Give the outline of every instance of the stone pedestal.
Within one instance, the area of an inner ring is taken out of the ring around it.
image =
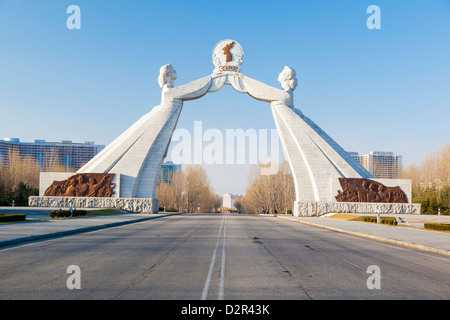
[[[88,197],[56,197],[32,196],[29,199],[29,207],[43,207],[66,208],[70,208],[71,202],[74,209],[91,208],[96,208],[100,209],[105,208],[116,208],[135,213],[158,213],[158,206],[159,202],[158,199],[150,198],[110,198]]]
[[[293,204],[293,216],[319,216],[331,213],[346,213],[377,214],[378,212],[381,214],[420,214],[421,208],[421,204],[403,203],[378,203],[356,202],[325,202],[303,201],[295,201]]]

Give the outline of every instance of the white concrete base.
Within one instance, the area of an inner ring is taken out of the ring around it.
[[[321,202],[295,201],[293,204],[293,216],[321,216],[330,213],[368,213],[377,214],[379,210],[381,214],[420,214],[421,208],[421,204],[403,203],[374,203],[352,202]]]
[[[89,208],[115,208],[137,213],[158,213],[159,205],[158,199],[150,198],[115,198],[83,197],[51,197],[31,196],[29,199],[29,207],[45,207],[66,208],[70,208],[71,202],[74,209]]]

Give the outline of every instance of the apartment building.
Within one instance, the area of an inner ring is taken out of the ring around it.
[[[9,158],[11,154],[18,153],[22,159],[27,157],[35,159],[38,163],[40,167],[40,171],[46,171],[46,169],[54,163],[58,163],[64,166],[66,170],[76,171],[80,168],[97,154],[106,146],[102,145],[96,145],[93,141],[88,141],[81,143],[76,143],[69,140],[63,140],[59,142],[49,142],[37,139],[32,142],[23,142],[18,138],[5,138],[4,140],[0,140],[0,158],[1,162],[5,167],[10,163]]]
[[[181,165],[179,164],[175,164],[171,161],[166,161],[162,164],[160,173],[159,182],[171,183],[175,172],[181,170]]]
[[[360,155],[356,152],[349,152],[350,155],[357,161],[376,178],[385,178],[394,179],[399,177],[401,172],[402,164],[402,155],[396,155],[392,152],[380,151],[370,151],[369,154]]]

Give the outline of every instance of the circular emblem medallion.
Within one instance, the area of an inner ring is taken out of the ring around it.
[[[213,63],[215,66],[214,73],[231,72],[240,72],[240,66],[242,65],[244,54],[243,50],[240,44],[233,40],[228,39],[218,42],[214,47],[212,55],[213,59]]]

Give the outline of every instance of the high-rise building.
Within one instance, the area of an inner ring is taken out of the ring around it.
[[[162,164],[160,174],[159,182],[171,183],[175,172],[181,170],[181,165],[179,164],[175,164],[171,161],[167,161]]]
[[[37,139],[33,142],[21,142],[19,138],[5,138],[4,140],[0,140],[0,159],[4,166],[9,165],[9,158],[11,154],[17,152],[22,159],[27,157],[34,159],[38,162],[41,171],[46,171],[46,168],[56,163],[63,165],[66,170],[76,171],[91,159],[105,147],[104,145],[97,145],[93,142],[89,141],[82,143],[75,143],[69,140],[63,140],[60,142],[49,142]]]
[[[362,156],[360,156],[358,152],[348,152],[349,155],[355,160],[359,163],[362,164]]]
[[[237,194],[235,194],[227,193],[223,195],[223,201],[222,205],[223,207],[233,209],[235,206],[235,199],[241,195]]]
[[[379,151],[372,151],[368,154],[360,155],[356,152],[347,152],[357,161],[376,178],[385,178],[394,179],[399,177],[401,172],[402,164],[402,155],[394,155],[393,152]]]

